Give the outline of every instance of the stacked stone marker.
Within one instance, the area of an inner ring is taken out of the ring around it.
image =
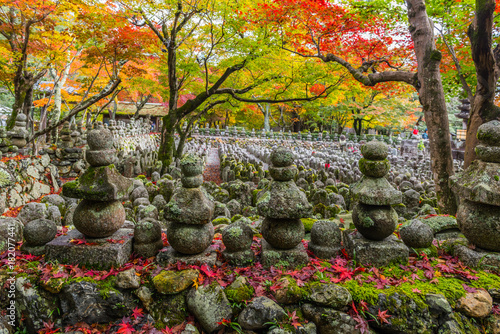
[[[390,263],[408,262],[409,250],[393,233],[399,216],[391,206],[402,202],[402,193],[394,189],[385,177],[391,166],[387,159],[388,153],[388,148],[386,144],[378,141],[372,141],[360,147],[363,155],[359,162],[359,169],[364,174],[360,181],[351,187],[352,200],[356,203],[352,213],[353,222],[358,231],[354,232],[348,230],[344,231],[344,246],[351,257],[356,256],[356,260],[364,265],[384,266]]]
[[[15,124],[10,133],[11,140],[12,144],[16,146],[20,149],[24,148],[27,144],[27,139],[29,134],[27,129],[26,128],[26,120],[27,118],[25,114],[21,113],[16,116]]]
[[[293,160],[293,154],[289,149],[281,147],[271,152],[271,160],[272,166],[268,169],[273,180],[257,204],[259,214],[265,217],[261,229],[264,240],[262,240],[262,264],[267,267],[274,265],[287,263],[291,268],[308,262],[308,257],[305,249],[301,241],[304,236],[304,227],[300,218],[311,216],[312,208],[304,193],[300,191],[293,180],[298,171],[296,167],[292,166]]]
[[[132,251],[133,229],[120,229],[125,221],[125,212],[122,201],[127,199],[133,185],[132,180],[122,176],[111,163],[115,161],[115,151],[112,147],[113,141],[111,132],[103,127],[100,121],[95,129],[88,132],[88,144],[89,148],[86,152],[86,161],[91,165],[81,177],[74,181],[65,183],[63,187],[63,196],[83,199],[74,211],[73,222],[76,229],[46,245],[47,259],[56,260],[62,263],[77,263],[98,266],[104,268],[121,265],[127,261]],[[74,245],[70,239],[85,239],[93,245]],[[108,239],[123,240],[115,243],[107,241]]]
[[[183,187],[176,189],[164,211],[166,220],[170,222],[167,232],[167,239],[170,245],[162,252],[158,253],[157,260],[164,265],[174,263],[180,261],[190,264],[200,264],[205,263],[210,266],[214,265],[216,260],[216,254],[210,247],[214,234],[214,228],[211,222],[214,210],[214,204],[210,199],[204,188],[201,186],[203,182],[203,163],[200,158],[192,154],[186,154],[180,162],[180,166],[182,174],[181,181]]]
[[[476,249],[472,250],[464,246],[456,246],[457,255],[467,264],[472,266],[499,267],[500,263],[500,122],[495,120],[480,126],[477,133],[479,143],[475,149],[477,157],[466,170],[452,178],[452,188],[460,200],[457,216],[457,222],[460,229],[465,236],[472,244],[476,245]]]

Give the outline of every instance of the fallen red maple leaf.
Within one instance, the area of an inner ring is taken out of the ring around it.
[[[135,307],[133,310],[132,317],[134,317],[134,319],[136,319],[144,316],[144,313],[142,308]]]
[[[123,318],[122,322],[120,323],[118,331],[115,333],[119,333],[130,334],[136,331],[132,325],[129,323],[130,319],[128,318]]]
[[[387,310],[383,311],[382,312],[379,308],[378,312],[377,317],[380,321],[381,324],[385,323],[389,324],[389,321],[387,319],[392,316],[388,314],[387,315]]]

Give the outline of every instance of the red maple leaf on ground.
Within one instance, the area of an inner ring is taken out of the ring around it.
[[[47,322],[43,322],[44,327],[38,332],[40,333],[47,334],[51,334],[60,333],[60,331],[58,328],[54,328],[55,324],[51,321]]]
[[[135,307],[133,310],[132,317],[134,317],[134,319],[137,319],[144,316],[144,313],[142,308]]]
[[[381,324],[385,323],[389,324],[389,321],[387,319],[392,316],[388,314],[387,315],[387,310],[383,311],[382,312],[379,308],[378,312],[377,317]]]
[[[123,318],[122,322],[120,323],[119,328],[116,333],[119,333],[130,334],[136,331],[130,323],[129,320],[131,319],[127,318]]]

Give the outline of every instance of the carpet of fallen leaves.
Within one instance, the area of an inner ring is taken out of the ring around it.
[[[23,155],[19,154],[12,157],[2,157],[0,160],[0,162],[6,163],[11,160],[21,160],[29,158],[30,158],[34,157],[29,155]],[[39,158],[41,156],[36,156],[36,158]]]
[[[273,292],[281,287],[280,278],[284,276],[292,277],[300,288],[311,281],[328,282],[342,284],[354,281],[360,284],[371,284],[377,289],[383,290],[398,286],[404,283],[423,282],[427,284],[437,284],[440,277],[451,277],[461,279],[464,291],[475,292],[474,281],[478,279],[477,272],[463,265],[457,258],[440,251],[437,257],[428,258],[425,254],[414,254],[407,265],[399,265],[398,275],[391,272],[396,268],[378,268],[356,267],[353,261],[343,255],[326,261],[317,259],[310,253],[310,263],[302,268],[290,270],[272,267],[266,270],[258,261],[252,266],[241,268],[233,267],[224,262],[222,252],[225,248],[222,242],[220,234],[216,234],[212,246],[218,254],[218,259],[224,265],[211,267],[205,264],[201,266],[187,265],[180,263],[163,267],[154,262],[154,258],[140,258],[133,254],[128,262],[121,267],[108,270],[95,270],[75,265],[54,264],[45,262],[44,257],[22,254],[19,250],[19,243],[16,253],[16,272],[27,274],[39,284],[44,284],[56,280],[61,283],[70,278],[89,277],[96,281],[103,281],[112,276],[116,276],[119,272],[133,268],[141,279],[142,284],[150,283],[152,278],[164,270],[177,271],[192,268],[199,270],[199,276],[195,282],[195,286],[206,286],[215,281],[223,287],[227,287],[239,276],[244,276],[255,291],[253,296],[266,296],[274,300]],[[77,324],[60,330],[52,323],[47,323],[40,333],[60,333],[70,331],[80,331],[84,333],[179,333],[190,323],[202,330],[193,317],[188,317],[184,322],[172,328],[156,329],[147,321],[143,309],[136,307],[130,315],[117,322],[104,325]],[[382,324],[390,321],[391,315],[385,310],[379,309],[377,314],[372,318],[366,316],[367,303],[361,299],[351,304],[349,313],[358,323],[358,328],[367,333],[369,321],[377,321]],[[252,248],[257,258],[260,258],[260,238],[254,237]],[[290,324],[296,327],[300,325],[293,311],[289,316]],[[8,261],[7,252],[0,255],[0,266],[5,267]],[[500,314],[500,308],[496,304],[493,309],[494,313]],[[65,234],[68,230],[64,227],[58,235]],[[164,233],[163,238],[165,247],[168,243]],[[416,287],[413,293],[421,293]],[[230,326],[232,322],[226,321],[225,325]],[[303,240],[304,245],[307,246],[307,241]]]
[[[212,181],[219,185],[223,182],[222,181],[220,174],[220,161],[218,156],[217,149],[212,149],[209,156],[207,160],[207,163],[203,172],[203,177],[205,182],[210,182]]]

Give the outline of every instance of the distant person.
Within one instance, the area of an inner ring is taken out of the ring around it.
[[[427,134],[428,130],[426,128],[425,131],[423,135],[422,134],[422,139],[428,139],[428,132]]]

